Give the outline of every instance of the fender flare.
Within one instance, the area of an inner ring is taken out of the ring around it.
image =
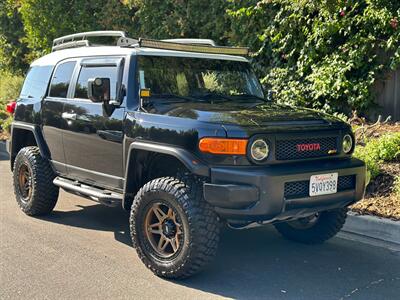
[[[136,150],[140,150],[148,152],[160,153],[172,156],[176,158],[193,174],[200,176],[209,177],[210,175],[210,170],[209,166],[202,162],[197,157],[187,150],[179,147],[169,145],[157,144],[149,142],[141,141],[133,141],[129,146],[127,158],[125,162],[125,172],[124,189],[124,193],[122,205],[125,209],[125,200],[129,198],[130,194],[133,191],[128,190],[128,185],[129,177],[133,174],[131,169],[130,164],[131,159],[135,159],[134,154]]]
[[[18,153],[13,153],[14,144],[16,139],[14,137],[14,129],[21,129],[23,130],[32,132],[33,135],[35,139],[37,145],[40,151],[40,153],[43,158],[50,159],[50,152],[48,147],[46,143],[40,128],[38,125],[30,124],[29,124],[22,122],[14,121],[11,125],[11,140],[8,147],[9,147],[8,151],[11,157],[17,154]]]

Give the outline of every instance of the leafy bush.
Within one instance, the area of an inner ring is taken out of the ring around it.
[[[379,175],[380,171],[380,165],[382,162],[399,161],[400,159],[400,133],[396,133],[392,134],[387,134],[377,139],[370,140],[365,146],[357,146],[355,150],[354,156],[364,161],[365,161],[368,170],[370,171],[372,179]]]
[[[281,102],[320,109],[330,112],[338,111],[348,114],[356,108],[360,114],[375,106],[371,86],[386,70],[398,68],[400,60],[400,1],[380,0],[339,0],[335,1],[319,0],[314,1],[294,0],[263,0],[255,4],[249,1],[249,6],[230,11],[233,27],[232,37],[239,42],[244,41],[250,45],[255,53],[253,61],[260,76],[266,84],[278,91],[277,99]],[[258,36],[256,40],[251,33],[255,32]]]
[[[357,146],[354,153],[354,157],[358,158],[364,161],[367,167],[367,169],[370,173],[371,177],[371,179],[373,179],[380,174],[380,164],[378,158],[377,160],[376,152],[370,151],[370,148],[365,147],[361,146]]]
[[[4,130],[8,130],[10,125],[12,121],[12,117],[6,110],[6,105],[8,102],[17,98],[20,92],[21,87],[23,83],[23,76],[14,76],[9,74],[5,72],[0,72],[0,131]]]
[[[381,137],[378,141],[377,145],[376,145],[379,158],[380,159],[384,161],[400,161],[400,132],[398,133],[392,134],[388,134]]]
[[[12,100],[17,98],[20,92],[23,82],[24,78],[21,76],[15,76],[10,74],[6,72],[1,72],[0,70],[0,102],[2,106]]]

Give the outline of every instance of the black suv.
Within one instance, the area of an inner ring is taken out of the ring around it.
[[[23,211],[30,216],[50,213],[56,204],[60,188],[109,206],[120,205],[131,212],[130,227],[133,244],[144,264],[159,276],[170,278],[185,278],[201,270],[216,255],[221,223],[239,229],[272,223],[284,237],[303,243],[320,243],[334,236],[345,222],[347,207],[362,198],[366,182],[366,169],[363,162],[351,157],[354,147],[354,137],[349,125],[334,117],[310,110],[280,105],[265,95],[246,58],[247,48],[220,47],[210,40],[196,39],[156,40],[127,38],[123,32],[105,31],[74,34],[54,40],[52,53],[32,62],[15,109],[11,138],[8,145],[14,177],[14,185],[17,202]],[[118,38],[116,46],[92,45],[90,38]]]

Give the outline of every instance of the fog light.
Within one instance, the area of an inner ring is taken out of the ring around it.
[[[268,145],[266,141],[262,139],[256,139],[252,144],[250,148],[251,155],[254,160],[259,161],[263,160],[267,158],[269,153],[269,149]]]
[[[349,154],[353,147],[353,138],[348,134],[346,134],[343,138],[342,148],[344,153]]]

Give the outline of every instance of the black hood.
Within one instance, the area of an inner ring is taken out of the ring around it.
[[[171,104],[159,107],[160,113],[171,116],[192,119],[205,122],[211,122],[221,124],[227,124],[238,125],[246,127],[262,127],[270,125],[281,125],[289,123],[305,124],[322,125],[331,125],[335,123],[343,123],[339,119],[329,115],[309,109],[292,107],[285,105],[281,105],[274,102],[254,104],[238,103],[232,102],[212,103],[189,103]]]

